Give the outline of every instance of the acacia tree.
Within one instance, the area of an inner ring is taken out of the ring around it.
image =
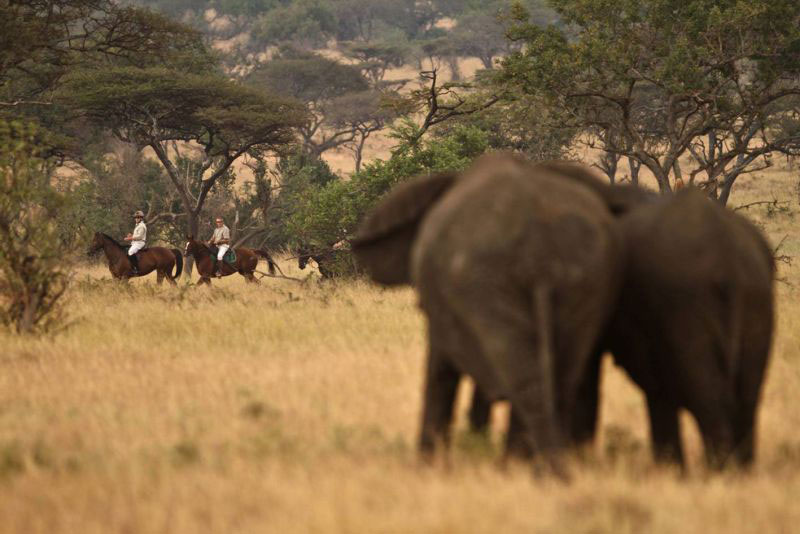
[[[80,159],[88,147],[98,141],[96,129],[85,121],[75,120],[53,98],[66,75],[75,68],[99,62],[114,62],[118,64],[143,66],[156,64],[177,56],[188,55],[198,60],[205,54],[201,36],[195,30],[145,9],[121,5],[115,0],[0,0],[0,119],[17,120],[37,125],[37,130],[48,135],[42,141],[40,156]]]
[[[219,178],[227,174],[234,162],[246,154],[257,157],[276,151],[294,141],[294,130],[305,122],[305,110],[299,102],[242,86],[215,74],[200,75],[159,67],[140,68],[128,67],[111,67],[76,73],[71,76],[62,96],[73,108],[109,130],[119,139],[141,148],[150,147],[163,166],[181,202],[186,220],[186,231],[198,236],[200,213],[212,188]],[[202,149],[202,161],[190,172],[180,172],[175,160],[176,154],[169,146],[175,142],[194,143]]]
[[[402,42],[372,41],[368,42],[342,42],[339,48],[344,55],[355,62],[374,88],[380,87],[388,68],[403,66],[409,53],[409,46]]]
[[[0,4],[0,106],[8,108],[32,104],[51,104],[50,93],[69,70],[79,64],[101,56],[135,64],[160,58],[181,48],[192,47],[200,41],[196,31],[153,12],[139,8],[122,6],[112,0],[9,0]]]
[[[317,157],[326,151],[355,141],[359,135],[359,131],[351,122],[334,119],[334,115],[341,116],[337,100],[349,95],[363,93],[369,89],[369,83],[356,66],[341,64],[335,60],[312,54],[287,51],[287,57],[272,60],[256,68],[247,78],[247,82],[254,86],[266,88],[279,94],[294,98],[305,103],[309,113],[309,120],[301,125],[299,130],[305,149],[313,156]]]
[[[797,150],[797,130],[772,127],[786,114],[785,100],[800,94],[800,4],[792,0],[755,0],[748,2],[712,0],[627,0],[611,3],[605,0],[553,0],[552,4],[566,26],[541,29],[528,22],[519,7],[514,12],[519,23],[511,35],[525,47],[503,61],[501,80],[531,94],[540,95],[569,116],[573,125],[587,131],[606,131],[604,150],[636,160],[652,172],[662,191],[671,191],[673,181],[682,176],[678,158],[689,155],[695,163],[689,172],[689,182],[702,175],[705,179],[699,183],[725,204],[737,177],[758,162],[769,166],[768,155],[773,152]]]
[[[356,173],[361,169],[364,148],[367,140],[371,134],[381,130],[397,116],[390,106],[384,104],[383,94],[375,89],[361,92],[345,94],[330,103],[330,121],[334,128],[340,131],[350,131],[350,139],[342,144],[353,153]]]

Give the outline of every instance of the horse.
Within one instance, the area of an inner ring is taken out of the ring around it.
[[[127,280],[135,276],[140,277],[148,274],[155,270],[157,274],[157,284],[162,284],[164,279],[176,286],[176,279],[180,276],[183,266],[183,259],[180,250],[161,247],[151,247],[142,249],[138,253],[138,274],[134,275],[126,248],[108,235],[97,231],[87,252],[90,255],[100,250],[104,251],[110,272],[115,279]],[[171,275],[172,268],[175,267],[175,274]]]
[[[270,274],[275,274],[276,265],[269,253],[262,249],[254,249],[242,247],[235,247],[236,263],[232,266],[223,260],[220,270],[223,277],[239,272],[248,282],[259,283],[253,274],[260,258],[267,259]],[[210,248],[202,242],[196,240],[190,234],[187,238],[184,255],[194,257],[200,277],[198,284],[210,284],[211,279],[215,274],[216,254],[212,252]]]
[[[340,277],[347,277],[357,275],[360,271],[354,263],[350,251],[342,249],[332,249],[316,252],[312,252],[304,248],[298,249],[298,269],[303,270],[307,265],[309,260],[313,259],[316,263],[321,277],[329,279]]]

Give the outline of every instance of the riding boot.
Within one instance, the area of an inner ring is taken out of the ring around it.
[[[138,258],[137,254],[133,254],[128,257],[131,264],[132,272],[133,276],[138,276],[139,272],[138,265]]]
[[[215,267],[215,275],[218,279],[222,277],[222,261],[217,260]]]

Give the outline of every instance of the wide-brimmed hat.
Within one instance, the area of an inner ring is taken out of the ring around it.
[[[141,210],[137,210],[134,214],[133,216],[136,217],[140,217],[144,218],[144,214]]]

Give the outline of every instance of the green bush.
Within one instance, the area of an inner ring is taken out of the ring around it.
[[[333,180],[321,185],[308,184],[297,197],[285,224],[293,242],[318,250],[330,250],[333,245],[353,235],[361,219],[370,207],[396,184],[415,176],[431,173],[462,170],[487,149],[488,145],[485,133],[474,127],[464,126],[453,130],[448,136],[429,140],[418,146],[401,145],[388,160],[377,160],[368,164],[348,180]]]
[[[70,203],[68,197],[55,190],[51,184],[47,161],[37,156],[35,130],[16,122],[0,122],[0,323],[20,333],[51,330],[61,325],[64,319],[60,303],[68,284],[67,254],[73,243],[74,233],[70,227]]]

